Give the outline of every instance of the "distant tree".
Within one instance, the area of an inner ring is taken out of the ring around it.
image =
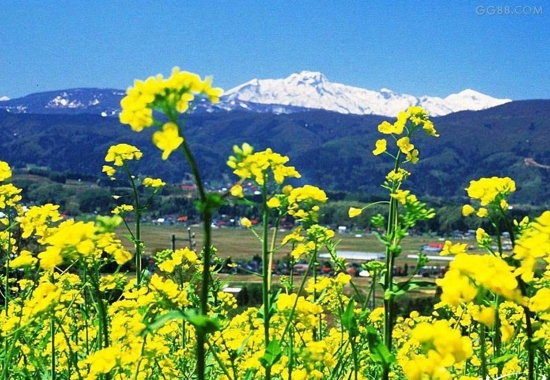
[[[58,183],[42,183],[35,185],[31,185],[27,193],[27,200],[42,205],[48,203],[59,204],[63,204],[67,196],[67,194],[64,190],[62,185]]]
[[[95,212],[102,213],[109,213],[115,206],[114,201],[109,190],[101,188],[91,188],[84,191],[77,196],[77,200],[80,207],[80,211],[87,213]]]

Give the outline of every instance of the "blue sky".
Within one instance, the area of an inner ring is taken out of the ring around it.
[[[3,2],[0,17],[0,94],[15,98],[35,92],[81,87],[126,88],[137,78],[144,78],[158,73],[169,74],[173,66],[214,78],[214,84],[226,90],[254,78],[282,78],[302,70],[321,71],[331,81],[376,90],[385,87],[401,94],[443,96],[469,88],[497,97],[516,99],[550,99],[550,5],[544,0],[479,0],[417,1],[317,0],[149,1],[131,0],[91,1],[20,1]]]

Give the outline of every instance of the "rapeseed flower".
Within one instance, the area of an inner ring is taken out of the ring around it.
[[[411,142],[410,138],[415,129],[421,126],[429,136],[439,137],[435,129],[433,124],[429,119],[428,112],[420,107],[411,106],[405,111],[399,111],[397,119],[393,125],[387,121],[383,121],[378,127],[378,131],[382,134],[391,135],[395,138],[397,146],[401,154],[405,155],[405,160],[415,165],[419,160],[419,152]],[[375,155],[379,155],[387,151],[387,139],[378,139],[375,144],[375,148],[372,153]],[[403,134],[404,132],[406,136],[398,137]]]
[[[408,379],[414,380],[431,379],[452,379],[447,369],[466,360],[473,355],[473,347],[470,339],[461,335],[460,331],[449,326],[448,322],[440,320],[433,323],[419,323],[412,331],[411,338],[418,343],[426,354],[414,355],[409,359],[402,359],[403,370]]]
[[[180,113],[188,111],[190,102],[194,101],[196,95],[204,95],[213,103],[217,102],[223,90],[212,87],[211,78],[206,78],[204,81],[196,74],[184,71],[180,71],[179,67],[175,67],[170,77],[166,79],[160,74],[154,77],[150,77],[144,81],[136,80],[133,87],[128,88],[126,95],[121,101],[120,123],[125,124],[129,124],[133,130],[138,132],[153,125],[154,121],[153,109],[166,113],[171,113],[173,109]]]
[[[500,207],[500,201],[516,190],[515,182],[511,179],[507,177],[502,178],[496,177],[492,177],[490,178],[482,178],[476,181],[470,181],[470,186],[466,190],[470,198],[479,200],[482,206],[486,206],[495,201]]]
[[[166,184],[165,182],[158,178],[153,178],[147,177],[143,179],[142,184],[142,185],[146,187],[157,188],[165,186]]]
[[[521,262],[520,266],[515,272],[516,275],[521,275],[522,279],[527,282],[533,280],[535,267],[537,260],[542,259],[548,260],[550,253],[550,211],[546,211],[525,228],[516,242],[513,251],[513,257]]]
[[[375,155],[379,155],[385,152],[387,148],[387,143],[386,139],[380,139],[376,141],[376,146],[372,153]]]
[[[164,160],[166,160],[172,152],[178,148],[182,144],[184,140],[179,134],[179,127],[175,123],[169,122],[163,125],[161,131],[156,131],[153,135],[153,142],[159,149],[163,151],[162,158]]]
[[[4,161],[0,161],[0,181],[3,181],[11,177],[12,176],[12,172],[10,167],[9,164]]]
[[[105,157],[105,162],[113,162],[113,165],[118,166],[123,166],[126,161],[133,160],[137,160],[141,159],[143,154],[139,149],[134,146],[124,143],[114,145],[109,148],[106,156]],[[112,170],[104,167],[104,170],[107,174],[112,173]]]
[[[348,215],[351,219],[352,218],[356,217],[362,214],[363,209],[356,208],[354,207],[350,207],[348,211]]]
[[[289,160],[288,156],[283,156],[274,152],[269,148],[264,151],[254,153],[252,147],[243,145],[243,149],[234,146],[235,156],[228,157],[227,165],[234,170],[233,172],[243,181],[247,179],[253,179],[258,185],[263,186],[267,179],[271,179],[277,184],[282,184],[285,178],[300,178],[301,176],[294,167],[285,165]]]

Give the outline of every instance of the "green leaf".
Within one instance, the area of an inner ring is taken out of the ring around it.
[[[386,290],[384,295],[385,299],[389,299],[388,297],[394,297],[405,293],[411,290],[419,288],[427,288],[436,286],[436,284],[432,282],[426,281],[416,281],[410,280],[405,282],[400,282],[398,283],[394,281],[392,285],[391,289]]]
[[[355,307],[354,301],[351,299],[348,304],[345,311],[341,316],[341,322],[343,327],[349,332],[351,336],[357,336],[358,332],[354,311]]]
[[[373,232],[373,233],[377,239],[378,240],[383,244],[386,246],[389,246],[390,244],[390,242],[388,240],[387,236],[379,234],[378,232],[374,231]]]
[[[388,349],[383,343],[378,333],[373,326],[367,326],[367,337],[370,353],[371,358],[376,362],[380,363],[384,368],[388,368],[391,364],[396,362],[395,358]]]
[[[507,354],[493,359],[491,362],[492,365],[496,365],[507,362],[517,356],[516,354]]]
[[[197,330],[201,330],[207,333],[212,333],[220,329],[219,320],[204,315],[198,314],[196,310],[190,310],[184,312],[185,318],[188,322],[194,326]]]
[[[156,317],[151,323],[147,324],[146,329],[142,333],[142,335],[155,331],[169,322],[175,319],[186,320],[198,330],[202,330],[206,333],[211,333],[219,330],[220,326],[218,320],[210,317],[201,315],[195,310],[187,310],[184,312],[177,310],[173,310]]]
[[[259,360],[264,367],[270,367],[274,365],[280,358],[282,354],[282,349],[281,351],[280,345],[278,341],[274,340],[269,343],[266,349],[264,354]]]
[[[187,319],[185,315],[181,312],[177,310],[174,310],[159,316],[158,316],[150,323],[146,325],[146,329],[142,332],[142,336],[148,333],[156,330],[163,326],[167,323],[175,319]]]

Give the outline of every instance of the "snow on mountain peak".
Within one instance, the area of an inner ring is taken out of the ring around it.
[[[511,101],[511,99],[498,99],[481,93],[471,89],[466,89],[455,94],[448,95],[444,100],[452,108],[453,112],[464,110],[480,110],[497,106]]]
[[[286,106],[314,109],[321,109],[348,114],[374,114],[386,116],[395,116],[397,112],[414,105],[424,106],[433,116],[440,116],[463,110],[479,110],[496,106],[511,101],[510,99],[497,99],[470,89],[467,89],[444,98],[426,96],[420,97],[404,94],[399,94],[386,88],[376,91],[330,82],[321,72],[307,71],[292,74],[285,79],[255,79],[229,90],[223,95],[221,100],[231,105],[249,103]]]
[[[1,96],[0,99],[0,101],[6,101],[10,100],[10,98],[6,96]]]
[[[328,83],[327,78],[323,74],[319,72],[306,71],[302,71],[299,73],[291,74],[286,80],[289,84],[294,83],[298,85],[308,85],[313,86],[320,85],[324,83]]]

